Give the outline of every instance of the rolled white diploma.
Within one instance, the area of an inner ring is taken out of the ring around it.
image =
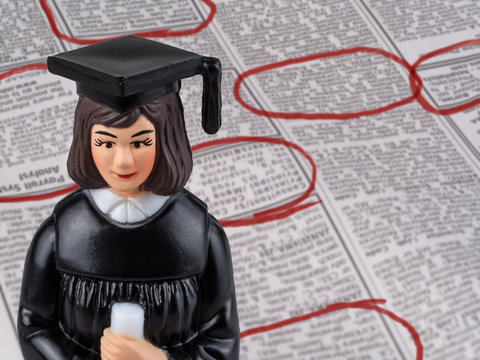
[[[138,339],[144,340],[144,310],[138,303],[120,302],[115,302],[111,308],[111,327],[112,331]]]

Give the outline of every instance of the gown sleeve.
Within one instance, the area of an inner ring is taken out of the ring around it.
[[[70,340],[65,336],[59,327],[58,314],[58,296],[59,276],[56,268],[54,255],[55,230],[52,218],[48,218],[39,228],[33,239],[27,254],[23,276],[17,323],[20,346],[25,360],[43,360],[90,359],[93,354]]]
[[[197,336],[184,344],[166,349],[169,359],[214,360],[235,360],[239,358],[239,330],[232,265],[231,256],[227,238],[221,226],[214,218],[210,216],[208,233],[209,241],[207,264],[205,270],[199,278],[199,290],[200,300],[198,312],[200,326]]]

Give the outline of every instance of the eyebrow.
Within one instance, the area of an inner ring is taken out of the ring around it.
[[[136,133],[131,136],[131,138],[143,135],[148,133],[152,133],[154,131],[152,130],[143,130],[141,131]]]
[[[116,138],[118,137],[114,135],[105,131],[96,131],[95,133],[97,134],[109,136],[115,138]]]

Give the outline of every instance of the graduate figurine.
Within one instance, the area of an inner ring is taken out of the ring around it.
[[[76,81],[79,99],[75,114],[73,140],[67,163],[70,176],[81,188],[59,201],[49,218],[39,228],[27,253],[19,307],[18,332],[24,358],[28,360],[93,359],[111,360],[210,359],[239,359],[239,330],[231,258],[228,241],[222,227],[208,212],[203,202],[183,188],[192,171],[192,154],[185,128],[182,103],[179,97],[180,80],[198,74],[203,76],[203,99],[202,124],[206,133],[215,133],[220,126],[220,86],[221,70],[219,61],[153,41],[129,35],[60,54],[47,59],[49,71]]]

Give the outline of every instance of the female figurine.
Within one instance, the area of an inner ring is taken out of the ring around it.
[[[231,260],[228,241],[221,226],[208,212],[205,204],[183,188],[192,171],[192,155],[184,124],[183,109],[178,92],[179,86],[157,84],[153,100],[139,96],[110,99],[111,93],[105,92],[98,95],[98,90],[83,85],[77,87],[80,96],[75,114],[73,140],[67,163],[69,174],[80,188],[60,201],[49,218],[41,226],[34,237],[26,259],[18,319],[19,339],[25,359],[93,359],[112,360],[135,359],[238,359],[239,331]],[[117,304],[131,304],[144,310],[143,340],[120,334],[111,329],[112,309]],[[105,62],[105,47],[122,48],[122,54],[134,51],[139,38],[122,38],[72,51],[77,58],[95,53]],[[127,105],[127,110],[119,110],[115,104]],[[83,64],[82,74],[92,74]],[[113,51],[112,57],[118,62],[119,54]]]

